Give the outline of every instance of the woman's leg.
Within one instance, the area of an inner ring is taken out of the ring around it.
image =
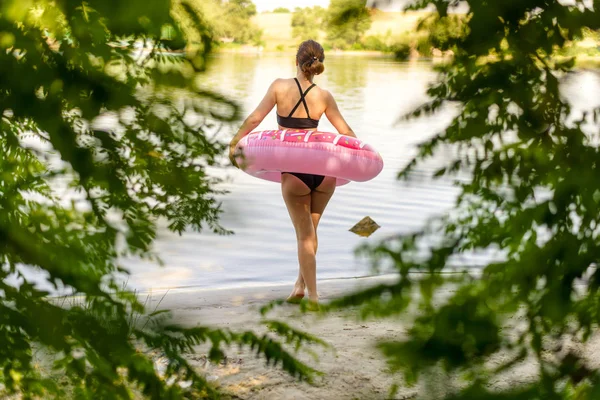
[[[318,238],[317,231],[320,220],[324,211],[336,188],[336,179],[332,177],[326,177],[320,185],[311,193],[311,216],[315,232],[315,251],[318,251]]]
[[[318,226],[323,213],[336,188],[336,179],[331,177],[326,177],[322,183],[311,194],[311,216],[315,232],[315,253],[318,253]],[[298,287],[305,287],[305,284],[301,274],[299,274]]]
[[[301,298],[304,294],[304,284],[311,298],[316,298],[316,237],[311,215],[311,191],[301,180],[290,174],[282,174],[282,194],[296,233],[298,253],[298,259],[300,268],[299,279],[296,283],[294,290],[289,298]]]
[[[298,242],[298,257],[300,265],[299,275],[290,299],[294,300],[303,297],[305,286],[308,290],[310,299],[317,302],[318,296],[316,289],[316,254],[318,245],[317,234],[317,228],[325,208],[335,189],[335,178],[327,177],[312,193],[297,177],[287,174],[282,174],[282,191],[287,208],[295,228]]]

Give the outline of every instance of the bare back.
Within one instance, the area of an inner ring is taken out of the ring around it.
[[[256,128],[271,111],[275,107],[277,112],[278,120],[294,118],[314,120],[311,129],[315,129],[324,114],[339,134],[357,137],[354,133],[341,114],[336,102],[330,92],[317,86],[306,92],[313,83],[299,74],[297,86],[295,79],[277,79],[271,84],[262,100],[256,108],[248,117],[232,140],[230,147],[231,150],[239,140]],[[305,92],[304,100],[306,104],[306,109],[304,103],[299,101]],[[289,126],[278,125],[283,129],[294,128]]]
[[[274,81],[269,90],[273,92],[277,115],[281,117],[305,118],[309,118],[319,121],[324,114],[340,134],[355,136],[352,130],[342,116],[334,99],[330,92],[318,86],[314,86],[311,90],[312,83],[308,79],[299,77],[298,80],[302,93],[300,91],[295,79],[278,79]],[[306,109],[303,104],[296,107],[307,89],[310,89],[304,97]],[[308,108],[309,115],[308,116],[306,108]],[[288,128],[281,125],[280,128]]]
[[[280,79],[278,85],[276,93],[276,108],[277,114],[284,116],[288,116],[301,98],[301,94],[296,83],[293,79]],[[310,114],[309,116],[303,106],[297,107],[291,117],[304,118],[309,117],[318,121],[325,112],[327,106],[326,91],[315,85],[306,95],[304,98]],[[313,84],[305,79],[299,81],[302,92],[304,92]]]

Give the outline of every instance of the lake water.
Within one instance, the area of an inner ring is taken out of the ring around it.
[[[316,83],[332,92],[345,118],[359,137],[376,147],[384,159],[385,167],[379,176],[369,182],[354,183],[338,188],[325,212],[319,228],[318,279],[347,278],[372,274],[369,261],[355,256],[355,248],[366,243],[375,243],[386,236],[418,230],[433,216],[443,213],[453,206],[458,191],[448,179],[431,180],[429,176],[449,155],[442,152],[436,159],[419,167],[410,183],[398,182],[395,176],[416,152],[416,145],[444,128],[454,116],[454,109],[448,108],[433,116],[398,123],[399,117],[426,101],[426,87],[435,77],[431,64],[419,62],[397,62],[391,59],[336,55],[327,57],[325,73],[316,79]],[[207,232],[176,235],[161,225],[154,248],[165,266],[132,259],[123,261],[132,274],[128,277],[129,288],[141,290],[163,290],[169,288],[224,288],[255,285],[293,283],[298,273],[295,234],[282,199],[279,185],[252,177],[234,168],[211,170],[215,175],[229,177],[221,187],[230,193],[221,197],[223,205],[222,226],[235,232],[234,236],[220,236]],[[244,116],[253,110],[274,78],[295,76],[294,57],[279,55],[264,55],[218,54],[214,59],[207,73],[200,77],[202,86],[237,100],[242,107]],[[579,110],[599,106],[600,77],[597,72],[584,72],[565,86],[565,93]],[[382,227],[368,239],[349,232],[351,227],[365,216],[370,216]],[[488,254],[465,254],[453,260],[455,265],[462,267],[479,267],[495,255]],[[274,110],[256,130],[277,128]],[[324,116],[318,129],[326,131],[335,131]],[[228,141],[234,133],[230,132],[222,132]]]
[[[372,181],[361,183],[352,183],[338,188],[327,208],[319,226],[319,251],[317,257],[317,275],[319,280],[363,276],[373,274],[369,261],[355,256],[355,249],[363,244],[375,243],[388,236],[416,231],[424,226],[428,219],[448,211],[454,204],[458,191],[449,178],[431,180],[432,173],[452,155],[439,150],[435,158],[418,167],[410,183],[396,181],[397,174],[416,154],[416,145],[444,128],[454,116],[455,110],[449,107],[432,116],[399,122],[399,118],[427,100],[426,88],[435,78],[431,64],[424,62],[397,62],[391,59],[336,55],[327,57],[325,73],[316,79],[316,83],[332,92],[345,118],[358,136],[378,149],[385,163],[383,171]],[[298,274],[295,234],[277,184],[254,178],[232,167],[225,169],[212,169],[211,173],[228,179],[219,187],[230,192],[220,197],[224,212],[220,221],[224,227],[235,232],[233,236],[220,236],[209,232],[177,234],[171,233],[163,223],[160,227],[154,250],[163,262],[163,266],[136,259],[122,260],[132,273],[126,279],[129,287],[140,291],[191,288],[226,288],[272,284],[293,284]],[[278,77],[292,77],[296,74],[293,56],[265,55],[218,54],[214,59],[208,71],[199,78],[203,87],[213,90],[238,101],[245,117],[259,103],[271,82]],[[586,70],[570,76],[563,83],[562,92],[573,106],[572,120],[600,105],[600,71]],[[502,254],[488,251],[476,254],[462,254],[452,260],[452,265],[459,268],[478,268]],[[350,228],[365,216],[369,216],[382,227],[367,239],[349,232]],[[20,272],[42,289],[53,291],[40,270],[23,266]],[[276,129],[276,119],[274,110],[256,130]],[[600,144],[600,130],[597,123],[585,127]],[[325,131],[335,131],[324,116],[318,129]],[[237,127],[231,127],[229,131],[220,132],[228,142]]]
[[[366,183],[354,183],[338,188],[326,210],[319,228],[319,248],[317,266],[319,279],[345,278],[372,274],[369,262],[354,256],[354,249],[365,242],[375,242],[386,236],[412,231],[422,227],[428,218],[453,206],[457,190],[447,181],[424,179],[436,167],[430,163],[417,172],[424,177],[408,184],[396,181],[397,173],[415,153],[415,144],[442,129],[452,119],[453,111],[448,109],[433,117],[397,123],[399,117],[427,99],[425,92],[427,85],[436,76],[429,63],[402,63],[386,58],[372,58],[352,56],[328,56],[325,62],[326,71],[314,81],[333,93],[344,116],[358,136],[377,148],[386,165],[378,177]],[[221,221],[223,226],[236,232],[234,236],[221,236],[210,233],[189,233],[179,236],[161,227],[155,249],[164,262],[163,267],[139,260],[127,260],[126,265],[132,270],[127,284],[139,290],[194,287],[230,287],[276,283],[294,283],[298,270],[294,231],[281,196],[279,185],[252,177],[232,168],[213,172],[231,178],[221,186],[231,192],[222,198],[224,212]],[[294,77],[295,69],[293,56],[220,54],[216,56],[207,73],[201,77],[202,85],[237,100],[242,105],[244,116],[254,109],[275,77]],[[382,227],[369,238],[360,237],[347,230],[365,216],[370,216]],[[277,128],[274,110],[256,130]],[[465,265],[479,265],[482,261],[476,256],[465,256],[461,262]],[[336,131],[324,116],[318,129],[326,131]]]
[[[317,268],[318,279],[347,278],[373,274],[369,261],[355,256],[355,249],[365,243],[373,243],[391,235],[418,230],[431,218],[448,210],[453,206],[458,192],[449,179],[430,180],[431,173],[451,155],[442,153],[417,169],[414,180],[409,183],[396,181],[397,172],[415,155],[417,144],[443,129],[452,119],[455,111],[449,107],[434,116],[399,122],[399,117],[427,100],[426,87],[436,77],[431,64],[424,62],[397,62],[391,59],[336,55],[326,57],[326,71],[314,81],[333,93],[345,118],[359,137],[377,148],[386,164],[380,175],[369,182],[348,184],[337,189],[320,223]],[[159,290],[167,288],[222,288],[268,284],[293,283],[298,273],[295,234],[282,199],[279,185],[252,177],[234,168],[212,172],[230,178],[221,186],[230,193],[222,197],[223,207],[222,225],[236,233],[232,236],[221,236],[210,233],[189,233],[179,236],[161,227],[154,249],[164,262],[164,267],[138,260],[127,260],[126,264],[130,269],[129,286],[141,290]],[[201,81],[202,85],[237,100],[243,108],[244,117],[253,110],[274,78],[295,76],[294,58],[288,55],[240,54],[218,54]],[[563,90],[577,111],[599,106],[600,76],[597,71],[587,71],[568,81]],[[364,238],[349,232],[350,227],[367,215],[382,227],[370,237]],[[492,252],[480,254],[465,254],[453,259],[454,265],[470,268],[480,266],[496,255]],[[276,119],[274,110],[256,130],[276,129]],[[324,116],[318,129],[326,131],[335,131]],[[224,132],[228,140],[234,132]]]

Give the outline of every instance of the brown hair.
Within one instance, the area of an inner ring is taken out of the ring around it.
[[[321,74],[324,70],[324,66],[323,64],[325,56],[323,47],[317,42],[313,40],[308,40],[301,43],[297,51],[296,59],[302,71],[307,77]]]

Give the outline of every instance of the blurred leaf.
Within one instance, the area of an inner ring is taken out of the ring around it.
[[[225,144],[219,141],[212,127],[238,121],[240,112],[238,104],[222,95],[196,87],[197,73],[204,69],[215,40],[214,28],[203,13],[186,2],[154,1],[102,1],[72,2],[41,0],[8,0],[0,3],[0,96],[0,354],[0,397],[36,398],[125,399],[141,397],[157,399],[216,398],[220,395],[182,356],[201,343],[210,343],[209,358],[224,358],[223,346],[234,343],[255,348],[258,354],[301,379],[311,379],[314,371],[291,354],[274,338],[200,327],[190,329],[166,325],[168,310],[147,310],[138,297],[115,279],[116,272],[127,273],[119,261],[126,257],[156,258],[151,249],[157,234],[157,220],[163,218],[174,232],[209,229],[222,234],[230,233],[219,225],[218,179],[209,176],[207,166],[219,166]],[[297,346],[319,340],[281,325],[276,332],[285,341]],[[257,11],[249,1],[227,2],[247,19]],[[71,295],[59,299],[38,288],[38,282]],[[165,370],[156,370],[153,354],[164,354]],[[48,371],[37,368],[39,351],[46,353]],[[24,264],[35,271],[35,281],[23,271]],[[186,386],[168,383],[172,380],[192,382]]]
[[[438,75],[427,91],[429,100],[404,118],[430,117],[451,104],[456,115],[446,128],[417,146],[417,154],[398,175],[402,179],[416,179],[418,168],[431,157],[444,161],[433,176],[453,175],[459,192],[454,209],[430,220],[422,230],[389,238],[362,251],[371,255],[376,271],[391,264],[399,274],[400,283],[393,288],[379,287],[344,296],[331,309],[353,308],[359,317],[399,317],[414,320],[406,338],[379,343],[392,372],[402,372],[407,382],[438,386],[446,399],[596,399],[598,377],[592,363],[576,353],[553,349],[573,342],[585,347],[599,325],[600,273],[596,267],[600,254],[598,204],[600,196],[597,108],[584,113],[573,110],[561,89],[578,75],[577,62],[568,49],[587,33],[597,39],[600,26],[600,2],[495,1],[467,0],[461,3],[468,14],[458,15],[450,12],[459,2],[447,0],[418,0],[409,5],[412,10],[431,9],[419,25],[427,39],[419,44],[422,53],[436,49],[447,52],[448,58],[434,66]],[[480,279],[456,271],[456,264],[466,252],[498,256],[481,267]],[[536,376],[521,379],[519,372],[525,362],[539,364]],[[497,374],[515,377],[499,388],[496,383]],[[436,378],[440,368],[452,381],[450,386]]]

